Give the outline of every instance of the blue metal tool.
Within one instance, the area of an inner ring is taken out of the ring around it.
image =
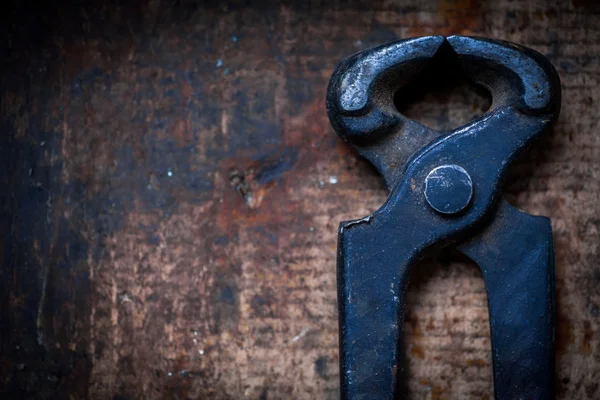
[[[547,59],[533,50],[508,42],[465,36],[430,36],[395,42],[358,53],[341,62],[331,77],[327,95],[328,114],[335,130],[382,174],[390,190],[389,198],[381,208],[368,217],[341,223],[339,230],[338,261],[338,283],[341,390],[343,399],[402,399],[402,323],[411,266],[427,252],[441,248],[454,247],[477,263],[483,272],[488,296],[496,399],[554,399],[554,281],[552,231],[549,219],[524,213],[503,200],[500,190],[505,172],[515,157],[556,120],[560,109],[560,83],[557,73]],[[448,46],[457,60],[456,64],[474,83],[487,89],[493,97],[492,107],[482,116],[450,132],[438,132],[405,117],[394,107],[394,95],[420,73],[440,49]]]

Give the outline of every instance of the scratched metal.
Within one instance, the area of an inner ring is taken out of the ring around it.
[[[406,398],[406,357],[402,337],[406,299],[412,265],[433,247],[455,247],[478,264],[483,273],[488,299],[494,374],[495,399],[534,398],[554,399],[554,264],[550,221],[518,210],[504,200],[495,208],[505,173],[516,156],[553,124],[558,117],[561,103],[560,82],[554,67],[540,54],[512,43],[465,36],[428,36],[406,41],[399,41],[356,54],[338,64],[328,86],[327,101],[328,115],[337,133],[354,146],[359,154],[369,160],[390,185],[390,194],[384,205],[366,218],[340,223],[337,270],[340,331],[340,361],[342,399]],[[395,109],[389,82],[410,78],[415,66],[425,62],[446,64],[441,68],[464,70],[471,80],[490,89],[493,104],[484,115],[452,131],[436,132],[425,136],[439,138],[418,150],[405,165],[397,158],[406,158],[403,138],[427,131],[422,125],[413,133],[414,121],[409,121]],[[463,186],[457,185],[447,193],[438,193],[427,183],[441,162],[452,171],[463,171],[455,179],[467,179]],[[348,87],[354,87],[353,94],[365,93],[364,109],[346,110]],[[439,207],[449,198],[459,201],[451,211]],[[378,71],[374,74],[357,76],[352,72],[358,70]],[[436,57],[446,47],[449,58]],[[524,72],[520,67],[533,64],[537,67]],[[533,97],[529,89],[543,88]],[[388,146],[394,151],[378,151]],[[385,54],[386,58],[376,58],[376,54]],[[481,236],[481,224],[487,225]]]
[[[0,281],[0,393],[2,398],[92,398],[321,399],[338,398],[338,370],[335,259],[337,222],[371,214],[386,199],[386,188],[375,172],[342,144],[328,124],[324,100],[327,81],[337,63],[348,54],[389,41],[421,35],[477,34],[521,43],[544,53],[557,68],[563,84],[563,108],[553,134],[544,139],[511,170],[507,192],[520,209],[552,218],[556,252],[557,358],[557,391],[560,399],[598,398],[600,375],[599,215],[600,178],[599,105],[600,14],[593,2],[423,1],[336,4],[210,3],[201,7],[194,1],[121,2],[117,8],[96,0],[85,6],[14,3],[11,13],[2,13],[3,47],[1,165],[0,227],[2,235]],[[488,323],[483,281],[476,268],[457,259],[425,260],[409,291],[405,335],[411,356],[409,388],[415,398],[490,398],[493,392]],[[433,127],[452,128],[485,111],[486,101],[462,89],[440,93],[433,87],[407,104],[405,114]]]

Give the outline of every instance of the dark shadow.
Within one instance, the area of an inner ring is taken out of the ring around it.
[[[452,49],[449,44],[445,43],[419,75],[411,84],[402,88],[395,94],[394,101],[396,108],[404,115],[422,124],[439,131],[447,131],[458,127],[484,114],[491,107],[491,95],[484,89],[469,82],[466,76],[462,73],[456,53]]]

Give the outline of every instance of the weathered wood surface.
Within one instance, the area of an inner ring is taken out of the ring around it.
[[[42,5],[40,9],[14,3],[2,27],[5,34],[2,83],[2,267],[0,271],[0,393],[2,398],[181,399],[333,399],[338,397],[338,364],[335,277],[336,232],[339,221],[365,216],[383,204],[387,191],[372,169],[333,134],[324,111],[325,86],[336,62],[355,51],[398,38],[431,34],[477,34],[515,41],[539,50],[555,64],[563,82],[563,110],[555,129],[513,167],[506,190],[511,201],[531,213],[551,216],[555,235],[557,324],[557,391],[560,399],[600,399],[600,260],[599,256],[600,204],[600,9],[591,2],[421,1],[375,3],[278,5],[265,2],[256,5],[158,1],[114,5],[95,2],[85,7]],[[483,280],[475,265],[444,260],[419,264],[412,284],[406,326],[412,399],[493,398],[489,330]],[[433,126],[456,126],[475,115],[483,103],[473,93],[459,91],[451,97],[429,94],[407,112]]]

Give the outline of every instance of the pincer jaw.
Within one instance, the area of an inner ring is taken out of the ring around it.
[[[363,146],[381,139],[390,133],[401,129],[408,119],[397,110],[394,104],[394,94],[417,76],[443,46],[449,46],[459,61],[456,65],[477,85],[482,86],[492,94],[493,102],[490,112],[505,106],[512,107],[525,114],[546,115],[548,120],[553,122],[558,116],[561,100],[560,79],[555,69],[545,57],[533,50],[507,42],[484,38],[454,35],[449,37],[439,36],[429,36],[393,42],[354,54],[340,63],[332,75],[327,92],[327,111],[333,127],[342,138],[353,145]]]

